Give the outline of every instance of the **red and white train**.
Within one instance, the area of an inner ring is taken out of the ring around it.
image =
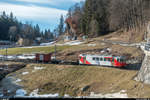
[[[119,67],[119,68],[123,67],[127,65],[126,62],[126,58],[122,56],[112,56],[98,55],[92,55],[84,54],[80,54],[79,57],[79,64],[94,65],[110,66]]]
[[[79,57],[79,64],[92,65],[97,65],[108,66],[112,66],[120,68],[125,66],[127,65],[126,62],[126,57],[122,56],[113,56],[97,55],[92,55],[84,54],[80,54]],[[45,62],[53,62],[53,60],[51,54],[36,54],[36,58],[35,59],[36,61]],[[57,59],[56,61],[54,61],[56,64]]]

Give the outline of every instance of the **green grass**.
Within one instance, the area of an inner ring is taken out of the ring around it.
[[[38,53],[49,53],[54,52],[55,48],[54,50],[54,46],[50,47],[40,47],[26,48],[9,48],[7,52],[9,56],[10,55],[25,54]],[[56,48],[57,51],[61,51],[68,48],[73,47],[71,46],[57,46],[57,50]],[[6,49],[2,49],[4,50],[0,50],[0,55],[5,55],[6,53]]]

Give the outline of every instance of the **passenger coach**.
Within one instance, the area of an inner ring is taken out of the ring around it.
[[[80,54],[79,57],[79,64],[95,65],[110,66],[119,67],[123,67],[127,65],[126,62],[126,58],[122,56],[112,56],[98,55],[94,55]]]

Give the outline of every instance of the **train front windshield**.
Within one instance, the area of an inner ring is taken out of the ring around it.
[[[118,58],[117,61],[123,63],[125,63],[127,61],[123,58]]]
[[[126,60],[122,58],[121,57],[120,62],[125,63],[126,61]]]

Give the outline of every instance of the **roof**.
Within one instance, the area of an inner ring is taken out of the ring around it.
[[[102,55],[98,54],[99,55],[93,54],[95,55],[89,54],[80,54],[80,56],[86,56],[97,57],[97,56],[104,57],[113,57],[124,58],[126,56],[116,56],[105,54]]]

